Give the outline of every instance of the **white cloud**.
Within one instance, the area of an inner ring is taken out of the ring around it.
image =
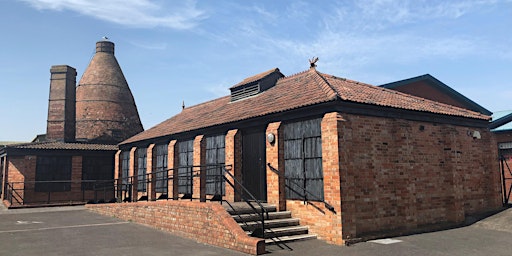
[[[166,27],[174,29],[189,29],[195,27],[200,20],[205,19],[205,13],[196,7],[195,1],[181,0],[183,1],[173,1],[171,7],[165,7],[160,4],[154,3],[148,0],[110,0],[106,1],[98,0],[20,0],[39,10],[47,10],[62,11],[69,10],[98,19],[127,26],[132,27]]]
[[[163,42],[158,43],[158,42],[135,41],[131,41],[130,43],[135,46],[141,48],[151,50],[166,50],[167,48],[167,43],[161,43]]]

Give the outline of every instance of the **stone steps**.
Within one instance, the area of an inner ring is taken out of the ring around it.
[[[307,226],[300,226],[300,220],[292,217],[291,211],[286,211],[278,212],[275,206],[267,204],[262,204],[268,214],[264,213],[265,221],[265,228],[264,235],[266,244],[272,244],[276,243],[297,241],[317,238],[317,236],[313,234],[309,234],[309,230]],[[239,202],[235,203],[227,203],[223,204],[226,209],[240,226],[249,236],[257,233],[261,233],[261,209],[258,204],[252,202],[254,209],[244,202]],[[258,213],[254,213],[256,209]]]

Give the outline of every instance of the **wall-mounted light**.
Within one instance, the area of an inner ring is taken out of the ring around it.
[[[272,144],[275,142],[275,134],[272,133],[268,133],[267,136],[267,141]]]

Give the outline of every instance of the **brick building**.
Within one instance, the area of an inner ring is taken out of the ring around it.
[[[277,68],[248,78],[230,88],[231,95],[185,108],[178,114],[159,124],[120,143],[115,162],[115,177],[126,184],[132,184],[132,199],[193,198],[205,201],[220,194],[229,201],[238,201],[244,193],[238,186],[211,186],[215,176],[202,168],[207,165],[227,165],[227,180],[233,182],[236,178],[257,199],[276,206],[278,211],[289,211],[321,239],[338,245],[356,239],[434,229],[464,223],[466,216],[496,210],[501,207],[501,191],[495,140],[488,127],[490,118],[487,114],[431,100],[318,72],[313,62],[309,70],[286,77]]]
[[[105,180],[112,182],[114,172],[114,155],[118,148],[116,144],[143,130],[131,92],[114,54],[114,44],[106,39],[96,43],[96,52],[77,86],[76,85],[76,69],[66,65],[51,66],[51,72],[47,127],[46,134],[37,136],[37,140],[30,143],[7,145],[0,149],[0,161],[2,189],[2,199],[5,204],[12,206],[57,203],[76,203],[94,199],[109,200],[114,198],[112,185],[106,186]],[[103,193],[98,194],[99,187]],[[104,191],[109,187],[109,191]]]
[[[501,177],[502,181],[503,201],[505,204],[510,203],[510,197],[512,193],[512,122],[512,111],[500,111],[493,113],[459,93],[429,74],[424,75],[382,85],[381,87],[399,91],[413,95],[456,106],[479,112],[486,115],[492,115],[492,122],[489,123],[489,127],[495,136],[499,153],[498,156],[502,175]]]

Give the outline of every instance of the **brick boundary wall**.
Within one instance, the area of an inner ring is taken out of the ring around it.
[[[155,202],[119,203],[111,204],[91,204],[85,205],[89,210],[103,215],[112,216],[125,220],[153,227],[180,236],[192,239],[198,242],[256,255],[265,253],[265,240],[248,236],[242,229],[220,204],[216,203],[183,201],[157,201]]]

